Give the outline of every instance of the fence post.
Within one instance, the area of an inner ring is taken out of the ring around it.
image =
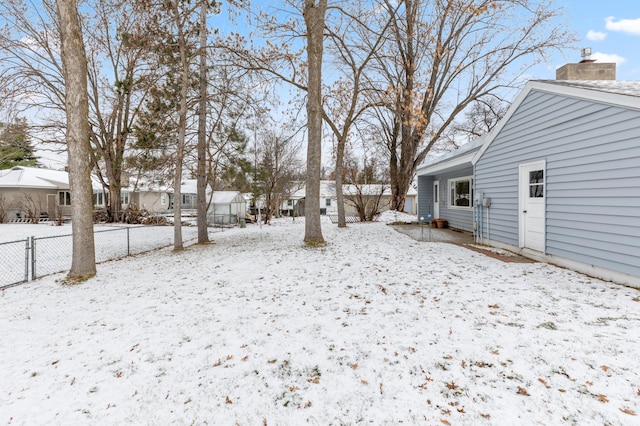
[[[130,228],[128,227],[126,228],[127,234],[127,256],[130,256]]]
[[[32,276],[31,280],[35,280],[36,278],[36,254],[35,241],[35,237],[31,235],[30,239],[31,251],[31,262]]]
[[[24,276],[24,280],[26,283],[29,279],[29,274],[28,276],[29,270],[29,247],[30,249],[29,242],[29,238],[25,238],[25,265]]]

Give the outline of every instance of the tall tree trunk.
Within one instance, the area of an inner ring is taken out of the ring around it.
[[[335,174],[336,192],[338,215],[338,227],[346,227],[346,219],[343,189],[343,175],[344,155],[346,144],[346,133],[343,133],[339,138],[336,149],[336,161]]]
[[[323,41],[327,0],[305,0],[303,13],[307,31],[308,81],[308,97],[306,106],[308,123],[307,169],[305,217],[305,233],[304,242],[308,245],[320,245],[324,243],[321,227],[320,204],[320,190],[323,110],[322,105],[322,71]]]
[[[198,243],[206,243],[209,241],[207,223],[207,211],[206,188],[207,184],[206,167],[206,146],[207,92],[207,29],[206,25],[207,9],[207,0],[200,0],[200,46],[199,85],[199,119],[197,149],[197,211]]]
[[[175,4],[174,17],[178,30],[178,39],[181,69],[180,74],[180,93],[178,117],[178,137],[175,164],[174,191],[174,251],[180,251],[184,249],[182,238],[181,203],[181,188],[183,164],[186,135],[187,116],[188,108],[187,100],[189,83],[189,60],[187,52],[187,42],[183,27],[180,23],[181,18],[177,9],[179,5]]]
[[[66,139],[69,162],[69,171],[70,189],[72,196],[72,266],[67,278],[77,282],[96,275],[94,236],[93,229],[93,209],[91,175],[91,163],[89,137],[87,77],[87,64],[76,0],[57,0],[57,6],[60,28],[65,87],[65,105],[67,122],[66,131]]]

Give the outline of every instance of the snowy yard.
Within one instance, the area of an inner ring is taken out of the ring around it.
[[[98,265],[98,276],[78,286],[62,286],[59,274],[0,292],[0,424],[22,425],[119,424],[302,425],[379,424],[476,425],[640,425],[640,292],[544,264],[505,263],[459,246],[415,241],[381,223],[357,224],[342,230],[323,222],[326,248],[303,248],[304,224],[299,219],[261,227],[254,225],[213,235],[215,244],[188,247],[182,254],[164,250]]]

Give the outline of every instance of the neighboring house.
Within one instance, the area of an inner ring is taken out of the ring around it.
[[[180,206],[182,210],[197,210],[197,179],[184,179],[181,184],[181,206]],[[170,197],[169,208],[173,210],[174,200],[174,195],[172,191],[169,196]],[[207,186],[207,194],[210,194],[210,190]]]
[[[334,181],[322,180],[320,183],[320,188],[319,201],[320,211],[322,215],[333,214],[337,214],[337,201]],[[306,197],[306,187],[302,184],[300,188],[294,192],[281,207],[281,209],[285,214],[292,215],[295,207],[295,216],[304,215],[304,208]]]
[[[518,96],[504,117],[489,135],[485,136],[479,149],[476,144],[468,148],[476,151],[470,161],[466,152],[455,153],[448,161],[459,161],[459,170],[448,169],[448,181],[466,178],[472,165],[473,191],[470,195],[474,206],[472,219],[477,241],[518,252],[531,258],[552,263],[594,276],[640,287],[640,82],[604,81],[530,81]],[[428,213],[429,202],[433,202],[433,176],[428,175],[430,165],[424,165],[419,176],[420,215]],[[468,229],[468,217],[461,223],[447,210],[440,210],[440,216],[463,229]]]
[[[322,180],[320,184],[320,206],[321,214],[325,215],[336,215],[338,211],[337,198],[335,188],[335,181]],[[385,211],[390,209],[392,199],[392,195],[388,184],[384,189],[382,185],[364,184],[366,185],[358,185],[365,196],[373,198],[383,192],[380,198],[380,211]],[[289,198],[282,206],[282,210],[291,215],[295,205],[295,215],[304,215],[305,188],[303,185],[302,188],[292,194]],[[412,187],[410,187],[405,202],[405,207],[404,211],[411,214],[416,214],[417,208],[417,191]],[[345,197],[345,215],[357,215],[353,204],[347,199],[347,195],[357,193],[357,189],[352,185],[343,185],[343,194]]]
[[[128,205],[134,205],[151,213],[165,213],[169,210],[170,196],[170,191],[166,186],[145,182],[138,182],[137,185],[130,185],[123,189],[123,195],[121,197],[124,207]]]
[[[120,196],[122,209],[124,210],[130,207],[135,207],[146,210],[151,213],[166,213],[169,208],[170,194],[169,190],[165,187],[151,183],[141,181],[134,185],[132,184],[122,187]],[[98,209],[102,209],[106,208],[109,198],[109,194],[108,189],[104,188],[98,180],[94,178],[93,187],[93,200],[94,208]]]
[[[10,169],[0,171],[0,202],[4,203],[5,220],[24,219],[31,211],[38,216],[42,215],[51,218],[70,216],[72,199],[69,189],[68,172],[55,170],[22,166],[17,166]]]
[[[343,185],[343,194],[345,198],[345,215],[350,216],[357,216],[358,214],[355,205],[357,203],[362,205],[366,204],[373,205],[377,202],[377,210],[381,212],[390,210],[392,205],[393,195],[389,185],[375,184],[366,184],[356,185],[350,184],[348,185]],[[404,212],[413,215],[417,214],[417,191],[411,185],[405,199]]]

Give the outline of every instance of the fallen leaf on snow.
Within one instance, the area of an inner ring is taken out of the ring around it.
[[[498,304],[494,304],[492,305],[488,305],[489,308],[494,309],[499,309],[499,305]]]
[[[620,411],[624,413],[629,415],[636,416],[637,414],[632,410],[628,408],[620,408]]]
[[[518,387],[518,389],[517,393],[521,395],[528,396],[530,396],[529,395],[526,389],[522,387]]]
[[[550,389],[551,388],[545,380],[541,378],[537,379],[548,389]]]
[[[605,403],[610,402],[604,394],[599,394],[597,397],[599,401]]]
[[[457,388],[458,386],[456,385],[454,381],[453,381],[449,383],[446,383],[446,387],[449,389],[453,390]]]
[[[231,404],[233,403],[231,399],[230,400],[229,396],[226,396],[225,403],[227,404]]]
[[[606,372],[611,368],[605,365],[603,365],[600,368],[604,371]]]
[[[441,419],[440,421],[441,423],[446,425],[450,425],[450,421],[449,423],[446,419]]]

